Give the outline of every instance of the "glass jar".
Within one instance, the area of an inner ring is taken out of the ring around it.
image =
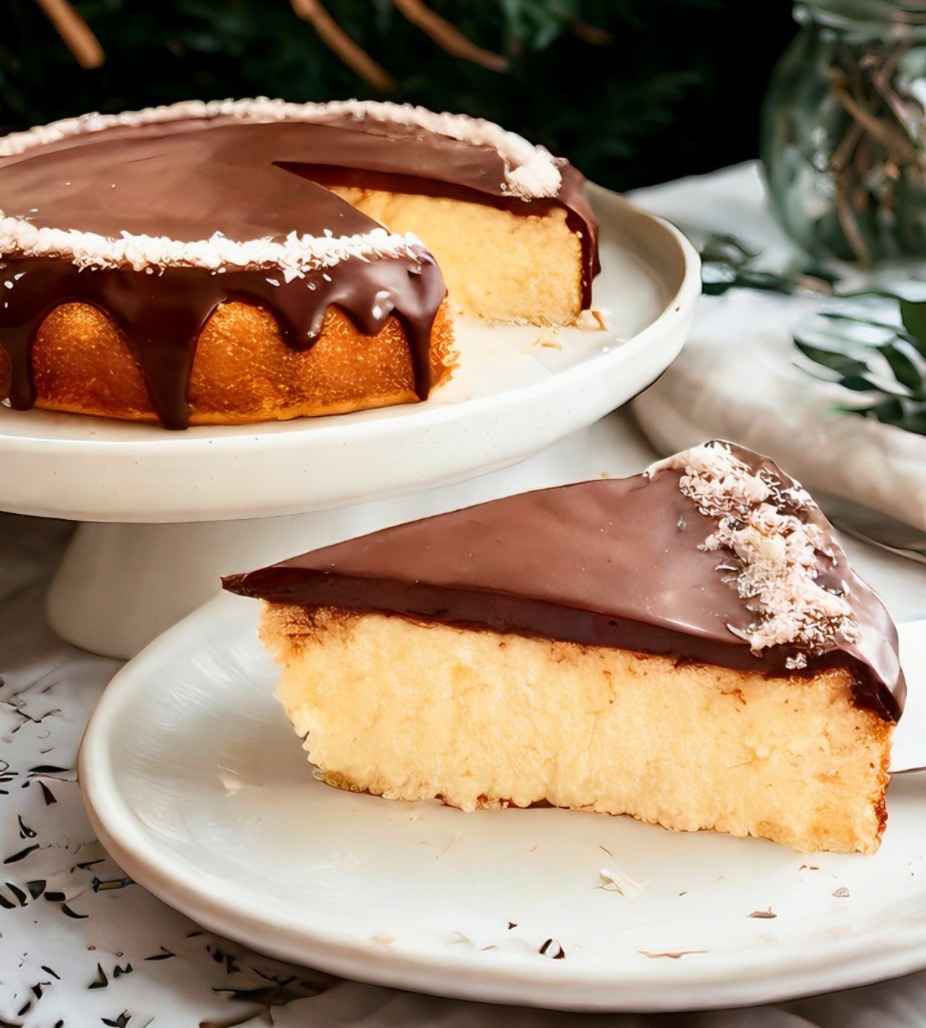
[[[801,29],[772,75],[763,118],[762,154],[772,210],[788,234],[812,257],[846,259],[868,267],[878,262],[926,256],[926,0],[802,0],[793,11]]]

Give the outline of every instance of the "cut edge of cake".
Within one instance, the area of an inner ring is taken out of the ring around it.
[[[844,669],[829,669],[809,678],[768,677],[705,664],[680,666],[670,657],[426,623],[386,614],[358,614],[264,604],[260,636],[282,670],[276,696],[325,783],[406,802],[434,799],[463,810],[544,805],[628,816],[675,831],[706,830],[768,839],[799,851],[876,852],[886,821],[885,796],[892,724],[853,703],[851,675]]]

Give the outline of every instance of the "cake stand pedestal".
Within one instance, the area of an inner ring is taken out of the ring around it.
[[[219,578],[391,524],[529,488],[638,469],[646,459],[620,463],[623,445],[601,419],[656,379],[679,352],[692,320],[700,287],[698,255],[678,231],[613,194],[593,187],[590,195],[599,220],[602,272],[595,284],[594,304],[607,327],[556,329],[494,327],[461,318],[455,327],[461,363],[450,380],[424,404],[293,422],[166,432],[161,427],[47,412],[0,409],[0,478],[4,483],[3,509],[13,512],[82,521],[48,594],[50,623],[67,641],[100,654],[126,658],[219,590]],[[534,460],[501,476],[495,473],[530,458]]]
[[[510,469],[479,476],[462,483],[351,506],[296,515],[232,521],[164,524],[82,523],[70,543],[49,590],[47,602],[50,625],[64,640],[94,652],[123,659],[134,656],[152,639],[220,591],[220,575],[253,569],[304,551],[387,526],[526,490],[608,475],[632,474],[642,469],[654,456],[652,449],[626,415],[613,414]]]

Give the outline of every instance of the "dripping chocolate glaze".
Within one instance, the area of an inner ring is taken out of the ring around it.
[[[124,233],[193,241],[220,232],[232,240],[266,239],[281,241],[289,233],[345,236],[369,232],[377,224],[310,178],[347,181],[352,174],[367,172],[383,187],[483,199],[524,215],[542,212],[551,202],[532,204],[504,194],[504,163],[496,151],[409,128],[343,119],[328,123],[250,123],[220,118],[108,129],[37,147],[0,161],[0,207],[6,215],[27,218],[36,227],[64,228],[116,238]],[[11,405],[22,410],[35,402],[30,349],[39,325],[55,306],[72,301],[91,303],[110,315],[120,328],[144,376],[155,413],[167,427],[182,428],[188,423],[187,386],[198,334],[217,305],[236,298],[256,302],[275,314],[287,345],[304,349],[318,336],[327,306],[337,304],[369,335],[379,331],[392,313],[402,320],[410,340],[417,395],[424,399],[430,390],[429,333],[445,290],[440,272],[425,251],[410,257],[342,261],[325,279],[323,272],[286,282],[266,268],[217,274],[198,268],[167,268],[154,275],[127,269],[79,269],[63,260],[9,256],[3,260],[4,306],[0,306],[0,341],[12,364]],[[581,191],[582,177],[563,162],[562,203],[583,241],[585,306],[597,266],[594,222]]]
[[[809,674],[828,666],[846,665],[854,675],[854,701],[889,721],[899,717],[905,694],[894,626],[876,594],[852,572],[818,509],[801,513],[825,528],[835,559],[821,558],[821,583],[844,591],[859,623],[859,638],[810,659],[805,672],[787,671],[786,660],[799,652],[792,646],[771,647],[757,655],[730,628],[746,631],[754,616],[720,567],[725,554],[698,548],[715,526],[679,489],[680,472],[666,469],[647,476],[595,481],[519,495],[398,526],[300,556],[267,568],[225,578],[226,590],[313,609],[330,605],[358,612],[383,611],[411,618],[602,646],[611,646],[770,674]]]
[[[348,313],[363,333],[376,335],[393,313],[402,321],[408,338],[417,396],[425,400],[430,388],[430,332],[435,314],[445,293],[442,276],[428,255],[422,253],[419,259],[401,258],[379,261],[347,260],[332,275],[319,271],[286,283],[279,271],[237,271],[218,274],[199,268],[170,267],[151,275],[129,269],[83,269],[52,258],[9,258],[0,274],[0,301],[8,305],[0,311],[0,340],[11,361],[10,401],[13,409],[28,409],[36,401],[31,358],[32,341],[43,320],[56,306],[73,301],[92,304],[108,314],[121,330],[145,381],[152,408],[165,428],[185,429],[191,416],[186,394],[199,333],[216,307],[227,301],[248,301],[273,311],[286,344],[296,350],[308,350],[319,335],[328,306],[336,305]],[[13,289],[2,290],[3,281],[13,282]]]

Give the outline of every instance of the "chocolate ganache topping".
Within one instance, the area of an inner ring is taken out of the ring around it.
[[[906,694],[894,625],[877,595],[853,573],[824,515],[803,488],[769,459],[725,443],[711,442],[654,465],[647,473],[619,480],[597,480],[513,496],[395,527],[311,552],[263,569],[223,579],[226,590],[310,609],[333,607],[359,612],[381,611],[416,619],[651,653],[770,674],[808,675],[827,667],[844,665],[854,675],[853,700],[891,722],[899,717]]]
[[[91,115],[0,139],[0,342],[11,364],[10,403],[25,410],[36,402],[30,351],[38,328],[55,307],[70,302],[90,303],[107,313],[121,330],[146,382],[153,408],[164,425],[180,429],[188,424],[187,386],[199,332],[217,306],[229,300],[250,301],[273,312],[288,346],[304,350],[318,338],[329,305],[342,307],[364,334],[376,334],[392,315],[402,320],[409,340],[418,397],[428,396],[430,329],[446,291],[440,271],[420,240],[390,233],[331,192],[324,183],[350,184],[359,175],[368,187],[474,198],[523,214],[537,214],[550,205],[562,206],[583,240],[586,307],[597,266],[594,221],[581,190],[582,178],[571,166],[490,123],[390,104],[347,102],[299,105],[264,100],[184,104],[115,116]]]

